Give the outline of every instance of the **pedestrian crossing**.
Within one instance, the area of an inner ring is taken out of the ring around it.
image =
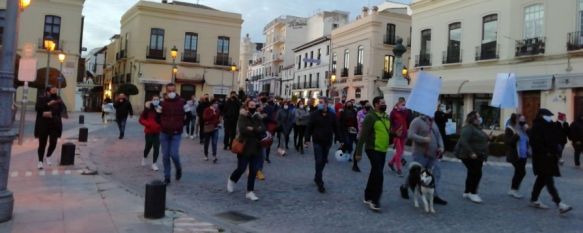
[[[179,233],[215,233],[222,232],[218,227],[210,223],[204,222],[199,221],[191,217],[187,217],[183,216],[185,217],[178,217],[174,219],[174,223],[173,228],[174,232]]]
[[[82,174],[84,170],[82,169],[73,170],[51,169],[46,169],[48,170],[30,171],[14,171],[10,172],[10,178],[29,177],[36,177],[49,176],[70,175],[80,175]]]

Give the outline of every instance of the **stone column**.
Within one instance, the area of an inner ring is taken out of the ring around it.
[[[395,57],[395,62],[392,76],[385,87],[380,88],[383,93],[383,95],[388,107],[388,111],[391,111],[392,108],[397,102],[400,97],[407,99],[412,89],[409,87],[408,80],[403,77],[402,72],[403,67],[402,56],[407,50],[403,45],[403,41],[400,37],[393,49],[393,53]]]

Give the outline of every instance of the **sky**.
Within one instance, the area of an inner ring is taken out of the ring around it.
[[[263,27],[272,20],[281,15],[291,15],[303,17],[308,17],[314,15],[317,11],[332,10],[338,10],[350,12],[350,19],[353,20],[363,7],[377,5],[385,1],[383,0],[271,0],[199,0],[198,3],[204,5],[223,11],[233,12],[242,14],[244,22],[242,26],[242,36],[249,33],[253,42],[261,42],[265,39],[262,35]],[[86,0],[83,12],[85,19],[84,36],[83,47],[86,47],[89,51],[95,48],[105,46],[113,35],[119,33],[120,29],[120,21],[122,14],[139,0]],[[410,3],[412,0],[392,0],[393,2]],[[180,0],[184,2],[197,3],[197,0]],[[160,0],[148,0],[151,1],[160,2]]]

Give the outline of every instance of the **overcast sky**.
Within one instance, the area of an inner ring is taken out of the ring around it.
[[[263,27],[270,21],[278,16],[286,14],[304,17],[308,17],[320,10],[340,10],[350,12],[350,19],[353,20],[360,11],[363,5],[372,6],[384,2],[384,0],[273,0],[200,0],[199,4],[207,5],[219,10],[233,12],[242,14],[244,22],[242,29],[242,35],[249,33],[253,41],[261,43],[263,39],[262,32]],[[104,46],[108,43],[108,39],[115,34],[119,33],[120,27],[120,21],[122,14],[139,0],[86,0],[84,7],[83,14],[85,18],[84,38],[83,45],[89,51],[94,48]],[[411,0],[391,0],[397,2],[409,3]],[[180,0],[184,2],[196,3],[198,0]],[[161,0],[148,0],[158,2]]]

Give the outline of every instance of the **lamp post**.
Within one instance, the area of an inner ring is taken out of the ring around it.
[[[66,58],[66,55],[61,51],[58,55],[58,59],[60,63],[59,75],[58,80],[58,95],[61,96],[61,84],[64,78],[62,74],[63,64]]]
[[[178,50],[176,46],[172,46],[174,47],[172,48],[170,54],[172,58],[172,83],[176,83],[175,82],[176,77],[177,69],[176,65],[175,60],[178,54]]]
[[[232,73],[232,86],[231,84],[232,91],[234,91],[234,87],[235,73],[236,72],[238,71],[238,68],[236,64],[232,64],[230,68],[230,70]]]
[[[44,88],[47,88],[48,86],[49,81],[50,65],[50,58],[51,52],[55,50],[56,43],[55,45],[55,43],[50,36],[47,36],[43,42],[45,50],[46,48],[47,54],[47,67],[45,71],[45,81]]]

